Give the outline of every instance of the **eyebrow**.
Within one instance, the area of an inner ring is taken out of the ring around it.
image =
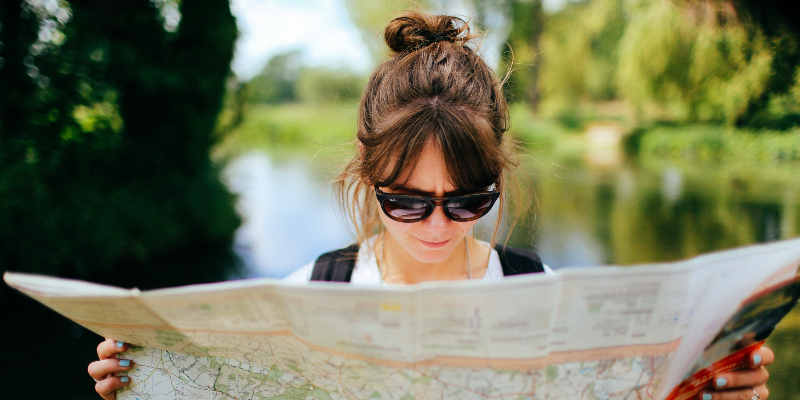
[[[432,192],[425,191],[417,188],[405,186],[397,186],[391,185],[386,187],[396,191],[405,191],[410,192],[414,194],[422,195],[430,197],[435,197]],[[444,196],[449,196],[461,194],[466,192],[458,190],[448,191],[444,192]]]

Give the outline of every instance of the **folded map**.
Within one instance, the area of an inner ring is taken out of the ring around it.
[[[71,280],[8,272],[3,276],[6,283],[101,336],[138,345],[120,357],[133,360],[130,385],[116,394],[118,399],[407,399],[481,398],[516,399],[685,399],[703,383],[694,378],[709,368],[722,368],[716,362],[760,341],[798,299],[796,277],[800,263],[800,238],[707,254],[679,262],[620,267],[610,266],[560,269],[556,274],[516,276],[490,283],[466,281],[430,282],[405,286],[376,287],[317,282],[294,284],[271,279],[253,279],[148,291],[118,288]]]

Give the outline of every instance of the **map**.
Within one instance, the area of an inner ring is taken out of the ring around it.
[[[263,399],[305,400],[350,399],[535,399],[584,400],[631,399],[680,400],[694,397],[703,381],[694,378],[713,375],[706,365],[738,365],[741,357],[719,359],[739,348],[744,337],[762,340],[800,296],[800,238],[703,255],[679,262],[628,267],[609,266],[558,270],[558,274],[529,274],[487,283],[469,281],[425,282],[416,285],[381,287],[324,282],[301,284],[268,279],[254,279],[145,291],[105,286],[86,282],[8,272],[3,277],[8,284],[99,335],[139,346],[119,356],[133,360],[130,385],[117,393],[120,400]]]
[[[172,399],[180,400],[203,399],[275,399],[298,400],[361,399],[378,398],[407,400],[414,399],[626,399],[651,399],[655,394],[655,374],[667,360],[666,356],[634,357],[552,365],[536,370],[519,370],[441,366],[426,366],[415,368],[399,368],[344,358],[311,349],[290,338],[275,338],[275,348],[306,347],[300,351],[275,354],[265,351],[256,351],[233,358],[194,356],[188,354],[150,348],[134,348],[121,356],[134,362],[135,367],[129,372],[133,384],[116,395],[119,400]]]

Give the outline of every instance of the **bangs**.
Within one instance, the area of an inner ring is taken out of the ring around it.
[[[383,119],[383,123],[375,127],[374,143],[364,143],[365,147],[374,151],[366,151],[362,172],[375,171],[361,176],[366,184],[397,188],[405,185],[413,174],[426,144],[430,142],[436,144],[444,161],[450,181],[458,192],[480,191],[499,181],[502,171],[508,164],[507,158],[490,123],[478,117],[468,107],[441,101],[438,97],[419,100],[405,106]]]
[[[438,128],[435,132],[434,137],[438,143],[446,164],[449,175],[455,187],[464,192],[471,192],[484,190],[492,184],[499,183],[502,172],[509,164],[506,154],[502,150],[502,145],[499,143],[491,124],[463,107],[456,106],[443,109],[438,118]]]

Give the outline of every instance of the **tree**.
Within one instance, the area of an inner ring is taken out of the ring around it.
[[[574,123],[580,101],[603,101],[615,99],[618,95],[615,77],[619,55],[618,46],[627,24],[626,13],[621,0],[591,1],[567,4],[561,11],[547,15],[541,38],[541,71],[538,83],[542,105],[542,112],[559,117],[562,121]]]
[[[142,269],[141,279],[157,276],[163,279],[140,283],[147,286],[214,280],[199,269],[186,276],[178,264],[156,268],[153,261],[181,248],[190,253],[213,247],[228,247],[239,220],[232,207],[232,197],[217,179],[216,167],[208,160],[216,117],[219,112],[237,31],[227,0],[180,1],[180,22],[171,33],[158,7],[177,6],[177,2],[78,0],[58,2],[0,0],[0,16],[3,65],[0,70],[0,196],[0,269],[10,269],[113,281],[117,268],[134,266]]]
[[[76,0],[70,1],[0,0],[0,270],[34,272],[144,288],[214,281],[231,275],[231,237],[239,222],[232,205],[232,197],[222,185],[208,155],[237,31],[227,0]],[[0,340],[19,349],[32,349],[44,343],[59,351],[63,362],[48,382],[65,398],[91,398],[94,386],[86,384],[86,369],[99,338],[0,284],[0,319],[19,322],[0,329]],[[36,374],[30,374],[30,352],[11,349],[5,361],[12,367],[3,370],[4,398],[29,398],[38,385]],[[164,10],[179,11],[179,22]]]
[[[301,65],[301,58],[302,54],[298,49],[274,55],[268,62],[263,71],[246,83],[247,100],[252,103],[262,103],[267,104],[276,103],[291,102],[297,100],[297,89],[296,85],[300,73]]]
[[[772,126],[778,128],[785,128],[800,124],[800,5],[796,2],[764,2],[749,0],[732,0],[732,4],[741,15],[741,19],[750,26],[752,30],[758,29],[767,37],[769,47],[774,50],[775,56],[772,60],[771,73],[767,82],[765,91],[737,121],[738,125]],[[770,108],[782,108],[778,111],[784,115],[770,115]],[[790,104],[779,104],[775,107],[771,103],[786,103]]]
[[[508,37],[502,52],[504,61],[509,65],[504,66],[506,71],[510,69],[512,73],[506,84],[505,89],[510,101],[522,101],[526,103],[534,110],[538,109],[540,87],[539,82],[539,71],[541,67],[541,55],[540,38],[543,31],[544,17],[541,0],[509,0],[511,27]]]

